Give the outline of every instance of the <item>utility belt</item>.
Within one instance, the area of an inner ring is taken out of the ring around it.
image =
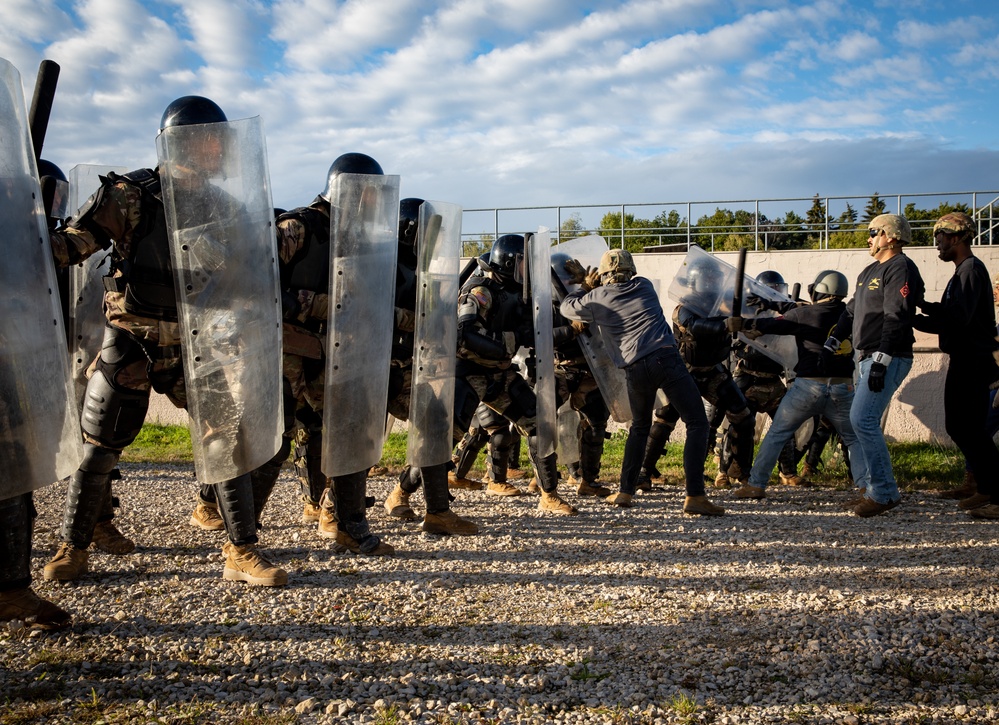
[[[756,371],[747,368],[743,368],[739,368],[738,373],[758,378],[767,379],[778,379],[782,376],[778,373]]]

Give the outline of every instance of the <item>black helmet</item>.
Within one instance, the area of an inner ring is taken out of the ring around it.
[[[57,181],[68,182],[67,178],[61,169],[54,163],[45,159],[39,159],[37,165],[38,171],[38,175],[40,179],[47,176],[52,178]]]
[[[406,198],[400,201],[399,226],[399,233],[398,240],[401,245],[405,245],[410,247],[414,247],[416,243],[420,208],[424,200],[417,198]]]
[[[522,281],[522,263],[524,255],[525,241],[524,236],[508,234],[501,236],[493,242],[489,256],[489,267],[505,282],[514,281],[518,283]]]
[[[224,123],[228,121],[226,115],[216,103],[205,97],[192,95],[179,98],[170,103],[164,111],[160,123],[160,132],[169,127],[215,123]]]
[[[384,175],[382,168],[376,160],[366,154],[350,152],[341,155],[330,165],[327,176],[327,184],[321,196],[326,202],[330,201],[332,189],[332,182],[339,174],[360,174],[380,176]]]
[[[723,281],[723,274],[712,259],[701,259],[693,261],[687,271],[687,287],[697,293],[717,294]]]
[[[756,280],[759,283],[783,294],[788,294],[788,286],[783,277],[777,271],[767,270],[757,275]]]

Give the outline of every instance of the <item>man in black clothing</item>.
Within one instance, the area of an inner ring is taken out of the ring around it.
[[[857,352],[859,380],[851,409],[851,422],[857,434],[870,474],[870,481],[853,509],[856,516],[867,517],[882,514],[898,505],[901,499],[881,425],[881,421],[893,395],[908,374],[913,364],[913,345],[912,320],[922,299],[925,287],[917,267],[903,252],[904,245],[912,242],[911,228],[905,217],[893,214],[882,214],[869,221],[869,254],[876,260],[860,273],[854,298],[848,304],[825,346],[830,353],[839,347],[840,341],[852,336],[852,343]]]
[[[955,264],[954,275],[947,284],[940,303],[922,302],[921,309],[924,314],[915,317],[913,324],[916,329],[938,334],[940,349],[949,356],[944,392],[945,427],[948,433],[963,453],[977,483],[977,493],[960,501],[959,506],[975,518],[999,519],[999,452],[987,431],[988,390],[999,378],[999,370],[996,366],[997,345],[995,336],[996,324],[989,274],[985,266],[973,253],[971,245],[976,229],[975,221],[965,213],[955,212],[942,216],[934,226],[934,237],[940,260]]]
[[[749,337],[765,334],[794,335],[798,352],[798,362],[795,368],[796,377],[779,405],[768,433],[763,440],[749,475],[749,481],[733,493],[737,499],[762,499],[772,471],[781,451],[803,422],[816,415],[823,415],[831,421],[851,452],[851,468],[858,485],[866,487],[869,476],[866,463],[850,420],[850,413],[854,395],[852,349],[847,341],[842,343],[832,357],[824,361],[824,344],[829,330],[836,324],[846,307],[843,299],[850,289],[846,276],[834,270],[820,272],[808,290],[813,304],[793,307],[779,317],[744,319],[740,317],[728,318],[726,327],[733,332],[742,331]]]

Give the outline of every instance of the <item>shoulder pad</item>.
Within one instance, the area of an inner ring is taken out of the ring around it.
[[[150,169],[140,169],[120,175],[110,171],[106,178],[113,183],[117,183],[123,181],[131,184],[153,195],[154,197],[159,198],[161,190],[161,183],[159,173]]]

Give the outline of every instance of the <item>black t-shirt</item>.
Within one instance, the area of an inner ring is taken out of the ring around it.
[[[798,377],[852,377],[854,365],[850,347],[843,344],[826,369],[821,367],[821,357],[824,344],[846,308],[846,304],[839,299],[794,307],[777,318],[757,318],[754,323],[755,329],[765,334],[794,335],[798,353],[798,362],[794,369]]]

